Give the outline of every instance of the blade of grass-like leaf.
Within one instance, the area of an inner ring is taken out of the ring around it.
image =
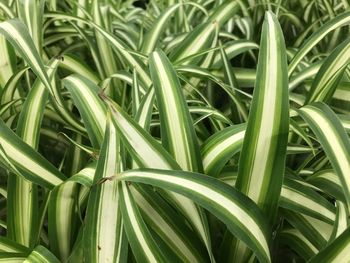
[[[117,71],[116,63],[114,59],[112,59],[114,54],[113,53],[112,49],[106,39],[103,35],[97,31],[95,32],[95,36],[97,47],[97,49],[99,53],[101,62],[104,70],[105,75],[104,77],[111,75]],[[104,19],[102,15],[101,7],[98,0],[93,0],[91,4],[91,8],[93,20],[95,24],[103,28],[105,27],[104,23]]]
[[[119,136],[134,159],[140,167],[149,167],[163,169],[175,169],[179,170],[181,168],[179,166],[169,153],[147,132],[141,127],[125,112],[113,101],[107,97],[101,95],[103,99],[110,109],[118,130],[119,132]]]
[[[110,43],[121,56],[130,67],[136,70],[140,79],[147,88],[151,85],[151,81],[148,72],[144,70],[146,68],[144,64],[140,59],[131,54],[130,49],[119,39],[114,35],[108,32],[96,24],[90,21],[79,18],[71,15],[59,13],[52,13],[47,15],[47,17],[52,17],[57,20],[67,20],[81,22],[92,26]]]
[[[191,117],[187,105],[185,98],[182,92],[180,83],[178,79],[175,71],[165,54],[161,50],[157,50],[150,55],[149,62],[150,71],[153,82],[159,110],[161,131],[162,144],[174,158],[183,170],[199,172],[203,171],[200,151]],[[210,239],[204,214],[202,216],[202,211],[198,209],[198,214],[201,218],[192,218],[197,221],[196,229],[201,236],[207,247],[210,253]],[[192,209],[197,209],[194,205]]]
[[[350,228],[347,228],[341,235],[332,242],[325,248],[322,250],[308,262],[310,263],[343,262],[347,262],[350,257]]]
[[[100,91],[98,86],[88,79],[80,75],[76,74],[72,74],[65,78],[63,82],[71,94],[75,104],[76,104],[82,117],[90,138],[92,144],[95,148],[99,148],[100,144],[102,143],[102,140],[106,123],[106,108],[97,95]]]
[[[40,79],[37,79],[29,93],[24,104],[19,118],[16,132],[27,144],[31,145],[34,149],[38,149],[40,131],[41,123],[43,116],[44,110],[48,97],[48,91],[43,84]],[[50,80],[52,79],[55,73],[60,60],[54,58],[48,65],[47,74]]]
[[[299,112],[301,116],[306,121],[317,137],[321,144],[326,154],[341,182],[348,208],[350,207],[350,180],[349,176],[350,170],[350,141],[340,121],[334,112],[325,104],[321,102],[317,102],[312,104],[302,107]]]
[[[298,230],[318,249],[323,248],[327,243],[331,235],[332,229],[332,225],[320,220],[299,213],[295,213],[294,211],[283,210],[283,215],[290,224]]]
[[[239,88],[237,80],[233,72],[232,67],[226,54],[223,48],[222,49],[221,47],[220,52],[222,58],[223,66],[225,74],[224,73],[225,78],[225,82],[228,83],[232,90],[235,96],[231,97],[234,99],[235,104],[231,106],[231,112],[233,121],[236,123],[246,122],[248,117],[247,116],[248,114],[245,107],[241,100],[239,94],[235,91],[240,89]]]
[[[21,263],[26,259],[27,255],[27,253],[16,253],[0,252],[0,262],[9,263]]]
[[[333,224],[335,219],[335,208],[330,202],[315,191],[295,180],[285,178],[279,202],[279,206],[290,210],[305,214],[323,221]]]
[[[313,78],[317,73],[322,65],[324,61],[325,60],[320,60],[316,62],[305,68],[300,72],[299,72],[292,77],[289,82],[289,90],[292,91],[300,84],[304,81],[308,79]]]
[[[109,177],[120,172],[121,167],[120,152],[120,144],[116,128],[108,116],[107,125],[99,159],[97,165],[93,184],[89,198],[86,219],[86,225],[84,231],[84,248],[85,260],[88,262],[126,262],[127,258],[127,242],[123,227],[123,220],[121,210],[118,204],[121,190],[118,186],[118,181],[108,181],[100,183],[102,179]]]
[[[30,252],[30,249],[20,244],[19,244],[12,240],[8,238],[0,236],[0,252],[4,252],[19,253],[26,253]]]
[[[50,198],[48,206],[48,232],[50,244],[50,251],[56,255],[61,261],[66,261],[70,254],[73,243],[74,234],[75,220],[77,216],[77,197],[79,188],[78,185],[68,180],[60,185],[54,188],[51,192]]]
[[[21,244],[32,247],[36,241],[39,229],[37,214],[38,207],[38,193],[37,186],[23,178],[17,175],[11,175],[8,180],[8,215],[7,219],[8,225],[8,234],[12,239]],[[32,147],[36,150],[38,148],[40,131],[44,110],[48,97],[49,92],[38,77],[27,97],[20,114],[16,131],[23,141]],[[50,79],[54,75],[59,61],[54,58],[48,65],[48,69],[47,73]]]
[[[133,185],[130,189],[135,200],[142,212],[142,216],[146,221],[167,244],[174,249],[174,251],[179,258],[189,262],[204,262],[208,260],[203,257],[204,248],[199,248],[196,244],[199,240],[195,239],[196,236],[188,236],[190,232],[193,233],[193,230],[191,230],[180,216],[174,212],[166,202],[156,193],[152,189],[148,189],[143,186],[142,187]],[[92,166],[84,169],[77,174],[73,176],[65,182],[77,182],[86,186],[90,188],[93,184],[93,175],[95,174],[95,170]]]
[[[331,242],[338,237],[347,229],[349,225],[349,221],[348,216],[349,212],[347,211],[347,207],[343,202],[337,201],[336,202],[336,207],[337,209],[335,222],[333,226],[333,231],[331,236],[329,240],[329,242]]]
[[[160,17],[158,17],[154,24],[151,28],[149,32],[147,32],[142,43],[141,51],[145,54],[150,54],[154,49],[163,31],[165,30],[167,23],[174,13],[174,12],[182,5],[178,3],[169,7],[165,10],[162,13]]]
[[[236,41],[229,42],[224,44],[223,48],[225,53],[226,53],[228,60],[230,60],[238,55],[250,50],[254,49],[258,49],[259,47],[257,44],[251,41],[245,40],[234,40]],[[216,54],[213,60],[211,67],[214,68],[219,68],[221,67],[223,63],[222,58],[219,53],[217,54]]]
[[[71,54],[66,54],[62,56],[62,60],[60,64],[60,67],[65,68],[71,71],[80,75],[82,75],[90,80],[96,84],[100,82],[100,80],[94,71],[80,59],[77,57]]]
[[[113,74],[117,71],[118,67],[116,61],[113,57],[114,57],[113,49],[107,39],[97,30],[95,30],[95,38],[97,47],[97,51],[99,55],[104,74],[100,77],[104,78]],[[109,16],[107,15],[108,9],[102,8],[99,0],[93,0],[91,4],[92,17],[95,24],[102,28],[106,29],[108,31],[112,30],[109,25],[111,23],[109,20]],[[118,101],[120,100],[121,96],[121,92],[119,88],[117,88],[119,83],[115,78],[112,82],[112,86],[106,91],[112,97]]]
[[[257,72],[257,79],[255,85],[251,107],[239,162],[238,175],[235,187],[256,202],[272,223],[275,217],[282,185],[284,172],[289,126],[289,106],[287,72],[287,64],[285,46],[283,34],[278,21],[274,14],[270,12],[266,12],[262,30]],[[232,252],[229,262],[243,262],[249,255],[243,244],[234,239],[228,237],[224,240],[228,245],[231,241],[232,245],[223,246]]]
[[[323,221],[328,224],[334,224],[335,215],[335,208],[327,199],[322,196],[309,186],[306,185],[299,181],[286,178],[282,188],[279,203],[279,207],[285,208],[292,211],[297,213],[301,213],[317,219]],[[228,175],[220,175],[219,179],[224,182],[234,187],[237,177],[236,173],[231,173]]]
[[[147,132],[143,129],[133,120],[115,103],[106,97],[104,99],[110,108],[120,135],[123,142],[133,158],[139,167],[143,167],[165,169],[171,169],[180,170],[181,168],[168,152]],[[207,232],[202,220],[200,212],[192,201],[180,195],[171,192],[167,192],[166,195],[173,203],[189,220],[191,224],[196,230],[207,245],[208,245]]]
[[[238,125],[230,126],[221,131],[216,133],[209,138],[202,146],[201,152],[202,154],[203,164],[205,173],[213,176],[217,176],[218,174],[229,159],[232,156],[236,153],[241,150],[243,140],[246,128],[246,124],[240,124]]]
[[[318,253],[318,249],[308,240],[305,237],[299,230],[295,229],[284,229],[280,234],[280,236],[281,242],[287,245],[297,252],[298,254],[306,260],[310,259],[313,256]]]
[[[288,73],[289,76],[291,76],[293,72],[301,61],[310,50],[315,46],[330,32],[336,29],[346,25],[350,23],[350,12],[345,12],[341,14],[330,20],[319,28],[319,29],[310,36],[303,44],[295,55],[292,60],[289,64]]]
[[[59,101],[55,96],[55,92],[51,87],[49,78],[46,73],[44,65],[32,40],[26,27],[20,20],[16,19],[11,19],[0,23],[0,33],[4,34],[6,38],[15,48],[17,52],[19,52],[24,59],[31,67],[33,71],[41,80],[47,89],[51,91],[52,95]]]
[[[344,71],[346,67],[350,62],[350,39],[346,39],[343,43],[339,44],[325,60],[322,65],[315,77],[310,90],[306,99],[305,104],[309,104],[315,101],[321,101],[328,102],[331,98],[336,90],[337,86],[343,75]]]
[[[284,166],[286,155],[289,124],[289,108],[287,72],[287,61],[283,34],[276,17],[271,12],[266,12],[261,35],[260,49],[258,63],[257,74],[258,78],[255,84],[252,103],[248,120],[247,129],[244,137],[242,149],[240,156],[237,181],[235,187],[254,200],[267,216],[269,220],[273,222],[275,217],[282,185],[284,172]],[[249,253],[243,244],[227,235],[225,239],[225,244],[231,244],[233,248],[226,252],[230,255],[225,256],[230,262],[241,262],[247,260]],[[230,247],[230,245],[226,245],[223,247]]]
[[[42,44],[43,32],[42,28],[43,23],[44,5],[45,1],[41,0],[37,1],[38,0],[20,0],[22,1],[17,0],[16,3],[17,9],[17,13],[20,19],[26,24],[27,28],[39,54],[42,52]]]
[[[170,60],[176,62],[181,60],[189,56],[197,53],[204,50],[209,47],[212,41],[211,40],[215,33],[216,27],[220,27],[231,17],[238,11],[240,7],[238,3],[234,1],[226,1],[214,9],[207,22],[198,26],[192,31],[188,34],[186,38],[171,52],[170,56]],[[187,60],[186,63],[188,64],[191,60]]]
[[[154,100],[155,98],[154,89],[152,86],[143,97],[141,101],[138,109],[135,115],[135,121],[146,131],[148,131],[150,127],[152,111],[153,107]]]
[[[202,171],[202,167],[198,144],[193,126],[191,117],[184,96],[182,92],[180,83],[170,62],[161,50],[157,50],[150,55],[149,64],[151,75],[153,82],[159,110],[161,127],[162,144],[170,153],[179,164],[182,169],[190,171]]]
[[[22,262],[27,263],[58,263],[60,262],[46,247],[39,245],[29,254],[29,256]]]
[[[8,80],[6,84],[1,93],[1,103],[2,105],[9,102],[13,101],[14,95],[15,95],[18,82],[24,74],[28,69],[28,67],[26,67],[14,73]]]
[[[322,170],[310,176],[306,179],[306,181],[322,190],[323,192],[328,194],[333,197],[343,202],[347,202],[346,201],[340,180],[340,179],[334,171],[330,169],[325,169],[327,170]]]
[[[50,92],[54,100],[54,104],[58,111],[67,122],[77,129],[81,130],[80,126],[71,116],[69,112],[65,107],[59,92],[55,86],[50,85],[50,81],[48,77],[43,63],[25,25],[21,21],[17,19],[12,19],[0,23],[0,33],[4,34],[5,36],[30,66],[34,73],[40,78],[44,85]]]
[[[2,54],[0,57],[0,86],[2,90],[5,86],[7,82],[14,73],[16,64],[16,56],[13,48],[8,42],[4,36],[0,36],[0,50],[2,50]]]
[[[115,182],[119,184],[118,190],[120,193],[120,200],[119,198],[120,209],[123,215],[123,221],[125,229],[133,254],[138,262],[146,261],[147,262],[173,262],[170,258],[163,254],[163,252],[153,238],[144,221],[143,220],[134,200],[125,182],[119,182],[116,179]]]
[[[179,193],[193,200],[214,214],[225,223],[232,233],[236,235],[251,247],[261,262],[270,262],[269,248],[266,237],[266,225],[265,220],[261,213],[254,203],[248,198],[234,189],[215,179],[199,174],[182,171],[173,171],[149,169],[144,169],[140,170],[130,170],[118,175],[118,180],[123,180],[149,184]]]
[[[253,199],[262,209],[272,221],[276,211],[279,195],[283,181],[284,167],[287,145],[287,141],[289,126],[289,109],[287,75],[287,66],[285,48],[282,32],[277,19],[272,13],[267,12],[264,20],[257,73],[257,80],[254,91],[252,104],[250,112],[244,141],[239,163],[239,171],[236,184],[236,187]]]
[[[174,251],[179,258],[185,262],[207,262],[208,260],[206,251],[204,246],[201,245],[200,241],[195,234],[192,229],[189,228],[184,220],[184,218],[179,216],[153,189],[144,185],[137,186],[133,185],[129,187],[134,198],[142,212],[142,216],[148,225],[155,230],[157,234],[163,238],[166,242]]]
[[[32,182],[40,185],[47,188],[51,189],[52,187],[61,183],[65,180],[65,176],[59,172],[56,168],[37,152],[32,148],[21,140],[15,133],[8,128],[2,120],[0,120],[0,144],[2,148],[8,157],[10,162],[14,165],[21,175],[22,175],[27,179]]]
[[[214,107],[206,106],[189,106],[189,113],[190,111],[191,115],[198,114],[203,116],[207,116],[220,122],[223,123],[227,124],[232,125],[232,121],[223,113],[219,110],[215,109]]]

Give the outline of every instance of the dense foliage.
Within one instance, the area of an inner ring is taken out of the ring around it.
[[[0,262],[258,262],[350,262],[350,234],[349,219],[350,197],[350,69],[350,2],[346,0],[194,0],[153,0],[147,1],[115,0],[0,0],[0,178],[1,210]]]

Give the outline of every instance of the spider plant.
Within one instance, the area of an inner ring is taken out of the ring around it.
[[[152,0],[148,1],[120,0],[1,0],[0,5],[0,226],[0,262],[248,262],[350,262],[350,139],[350,71],[348,65],[350,61],[350,4],[343,0],[296,0],[292,1],[218,0]]]

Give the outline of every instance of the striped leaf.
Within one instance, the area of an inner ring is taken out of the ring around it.
[[[340,179],[334,171],[330,169],[325,169],[327,170],[321,170],[307,178],[307,182],[317,187],[323,191],[325,193],[343,202],[346,202]]]
[[[18,172],[28,180],[32,182],[42,186],[50,189],[57,185],[61,183],[65,180],[65,176],[61,173],[50,163],[48,161],[32,148],[21,140],[15,133],[8,128],[2,120],[0,120],[0,144],[2,148],[8,159]]]
[[[14,75],[16,60],[16,56],[13,48],[4,36],[0,35],[0,47],[3,52],[2,56],[0,56],[0,86],[3,90],[8,80]]]
[[[98,96],[100,89],[90,80],[80,75],[76,74],[72,74],[65,78],[63,81],[65,85],[71,94],[75,104],[78,108],[83,120],[90,138],[92,144],[95,148],[99,148],[100,144],[102,143],[104,131],[106,123],[106,108]]]
[[[9,204],[7,221],[8,223],[8,234],[11,238],[19,243],[30,247],[34,245],[35,240],[38,235],[39,228],[37,215],[38,205],[38,193],[37,186],[26,180],[22,177],[15,175],[11,175],[8,181],[8,204]],[[41,124],[49,92],[38,77],[30,91],[24,104],[19,118],[16,132],[22,139],[26,143],[35,149],[38,148]],[[59,62],[59,60],[54,59],[49,64],[47,73],[50,79],[54,74]]]
[[[0,252],[19,253],[27,253],[31,251],[26,247],[13,241],[10,239],[1,236],[0,239]]]
[[[295,229],[285,229],[280,233],[281,242],[287,245],[297,252],[298,254],[306,260],[310,259],[313,256],[318,253],[318,249],[311,243],[305,237],[299,230]]]
[[[312,217],[286,210],[284,209],[283,214],[288,222],[294,227],[302,233],[318,250],[324,247],[329,239],[331,235],[332,231],[332,225],[320,220],[316,219]]]
[[[349,24],[350,22],[350,12],[345,12],[330,20],[319,28],[319,29],[310,36],[303,44],[298,51],[294,56],[292,60],[289,64],[288,73],[289,76],[291,76],[293,72],[301,61],[309,51],[323,39],[328,33],[341,27]]]
[[[133,252],[133,254],[138,262],[175,262],[165,255],[164,256],[164,252],[157,243],[152,236],[141,216],[140,212],[137,207],[135,202],[125,182],[119,182],[116,180],[114,180],[115,183],[119,183],[120,200],[119,202],[120,206],[123,216],[123,222],[128,239]]]
[[[50,245],[50,251],[54,253],[61,261],[66,261],[70,254],[73,241],[75,236],[73,231],[74,231],[76,224],[76,218],[78,213],[77,208],[78,204],[77,202],[77,198],[79,186],[68,179],[63,183],[55,188],[51,191],[50,198],[48,206],[48,230]]]
[[[282,32],[276,17],[268,11],[265,16],[261,40],[256,82],[246,131],[239,163],[239,170],[236,187],[249,196],[258,204],[270,219],[273,219],[277,207],[278,199],[282,184],[283,178],[289,126],[289,112],[287,74],[287,68],[285,46]]]
[[[139,167],[180,170],[181,169],[179,165],[172,157],[149,133],[144,130],[133,120],[115,103],[106,97],[104,99],[110,109],[120,135],[123,142]],[[209,239],[206,226],[203,222],[203,218],[201,212],[192,201],[175,193],[169,192],[165,194],[178,209],[185,215],[209,249]]]
[[[170,19],[174,13],[181,5],[182,4],[176,4],[169,7],[165,10],[163,12],[160,17],[158,17],[154,24],[151,28],[149,32],[146,34],[142,43],[141,51],[145,54],[149,54],[153,51],[156,46],[158,40],[161,36],[166,27],[165,27],[167,23]]]
[[[242,145],[245,132],[246,124],[240,124],[238,125],[230,126],[221,131],[214,134],[203,144],[201,149],[204,169],[205,173],[216,177],[223,167],[232,156],[236,153],[241,150]]]
[[[266,234],[267,232],[265,219],[255,204],[248,198],[233,188],[215,179],[199,174],[182,171],[173,171],[149,169],[144,169],[140,170],[132,170],[126,171],[118,176],[118,180],[124,180],[132,182],[136,182],[149,184],[179,193],[193,200],[214,214],[225,223],[231,232],[246,243],[254,251],[261,262],[270,262],[269,249]]]
[[[203,24],[198,26],[192,31],[187,36],[171,53],[169,57],[171,61],[178,62],[185,58],[195,54],[206,49],[210,47],[216,28],[220,28],[223,24],[239,10],[239,4],[234,1],[226,1],[214,9],[207,22]],[[196,64],[196,60],[198,63],[198,58],[195,60],[191,59],[186,61],[186,64],[190,63]]]
[[[333,225],[335,218],[335,208],[330,202],[315,191],[297,181],[286,178],[282,189],[281,196],[279,201],[279,205],[284,208],[310,216],[328,223]]]
[[[317,255],[312,258],[309,262],[311,263],[340,262],[347,262],[350,257],[350,228],[347,228],[344,232],[324,249],[320,251]]]
[[[337,211],[336,214],[335,222],[333,226],[333,229],[332,234],[329,240],[329,242],[331,242],[336,238],[342,234],[348,227],[349,225],[349,221],[348,216],[349,212],[347,211],[347,207],[343,202],[337,201],[336,204]]]
[[[60,262],[48,249],[43,246],[40,245],[35,248],[23,262],[30,263],[58,263]]]
[[[301,108],[299,112],[300,114],[308,124],[319,140],[326,154],[341,182],[348,208],[350,207],[350,180],[348,176],[350,167],[350,141],[340,121],[333,111],[325,104],[321,102],[317,102]]]
[[[21,263],[26,259],[27,255],[28,254],[20,253],[16,253],[0,252],[0,262],[9,263]]]
[[[59,101],[55,96],[55,92],[51,87],[49,78],[45,70],[44,65],[29,33],[27,28],[20,20],[16,19],[11,19],[0,23],[0,31],[21,55],[26,62],[30,65],[34,73],[39,77],[46,88],[51,91],[51,94]]]
[[[133,186],[129,186],[133,197],[142,212],[142,217],[146,222],[169,246],[173,248],[177,256],[187,262],[204,262],[208,260],[204,257],[205,253],[204,247],[199,247],[196,245],[199,241],[194,233],[192,236],[187,234],[194,231],[187,226],[187,223],[156,193],[151,189],[149,189],[144,186],[141,187],[134,185]],[[93,166],[85,168],[67,180],[61,187],[69,182],[76,182],[90,188],[93,184],[93,177],[95,173],[95,169]]]
[[[334,93],[336,89],[338,84],[342,77],[346,66],[350,63],[350,38],[336,47],[334,51],[330,54],[324,62],[316,75],[307,98],[305,104],[309,104],[315,101],[322,101],[326,102],[330,100]]]
[[[99,78],[98,77],[95,72],[78,57],[71,54],[66,54],[62,56],[62,61],[61,59],[60,67],[65,68],[71,71],[72,72],[77,73],[80,75],[82,75],[90,80],[96,84],[100,82]]]
[[[17,0],[16,2],[17,8],[17,12],[19,17],[27,27],[31,37],[32,38],[36,48],[40,55],[42,47],[42,40],[43,36],[42,33],[43,15],[44,5],[45,1],[41,0],[40,1],[32,0],[27,0],[21,1]]]
[[[183,170],[192,171],[202,171],[202,167],[199,149],[190,114],[184,96],[182,92],[180,83],[176,75],[176,73],[166,55],[161,50],[157,50],[150,55],[149,62],[150,71],[153,82],[158,105],[159,109],[161,129],[162,139],[162,144],[170,153],[179,164]]]
[[[135,185],[128,185],[133,197],[142,212],[142,217],[145,221],[172,249],[178,258],[185,262],[207,262],[208,258],[204,246],[201,245],[200,241],[192,229],[188,227],[183,217],[179,217],[177,213],[168,205],[160,195],[155,192],[152,188],[145,185]]]
[[[256,81],[254,89],[253,97],[239,162],[238,175],[235,187],[256,202],[272,223],[273,223],[277,208],[283,180],[289,125],[289,107],[287,73],[287,67],[285,45],[283,35],[277,19],[271,12],[266,12],[262,30]],[[249,257],[249,253],[243,244],[227,236],[226,241],[226,251],[232,255],[227,262],[243,262]]]
[[[84,257],[87,262],[126,262],[127,258],[127,242],[123,227],[123,223],[126,219],[123,220],[121,212],[122,210],[118,204],[122,189],[118,188],[118,181],[107,181],[99,183],[105,178],[115,175],[121,171],[120,148],[120,144],[116,128],[109,116],[107,122],[107,126],[101,150],[101,154],[97,163],[93,184],[89,198],[87,209],[86,224],[84,231]]]

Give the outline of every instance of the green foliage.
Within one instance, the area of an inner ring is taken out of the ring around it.
[[[0,211],[0,262],[153,262],[349,262],[350,258],[350,116],[350,41],[350,3],[345,0],[269,0],[265,1],[251,0],[148,0],[1,0],[0,5]]]

